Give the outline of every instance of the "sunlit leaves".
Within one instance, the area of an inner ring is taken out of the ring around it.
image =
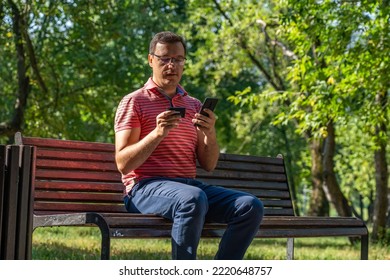
[[[90,140],[113,141],[113,120],[116,107],[121,97],[144,84],[151,72],[147,63],[148,44],[154,33],[172,28],[175,22],[183,22],[185,2],[181,1],[57,1],[40,0],[27,3],[14,1],[24,13],[26,25],[24,27],[32,40],[40,73],[48,89],[47,94],[38,87],[36,78],[29,67],[29,74],[32,92],[28,99],[24,130],[26,134],[32,135]],[[0,121],[9,121],[12,116],[17,89],[16,70],[16,55],[13,42],[11,13],[6,5],[0,29],[6,37],[0,37],[1,45],[0,56],[5,59],[1,61],[0,73],[0,83],[6,108],[0,112]],[[27,55],[27,61],[32,58]]]

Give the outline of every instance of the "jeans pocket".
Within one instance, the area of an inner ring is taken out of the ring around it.
[[[134,197],[135,193],[139,186],[139,183],[136,183],[131,189],[128,193],[127,195],[129,198]]]
[[[133,196],[131,196],[132,194],[133,189],[132,189],[127,196],[124,197],[124,203],[126,210],[130,213],[141,213],[135,206],[133,202],[132,201]]]

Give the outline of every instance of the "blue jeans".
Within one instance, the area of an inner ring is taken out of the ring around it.
[[[264,210],[262,202],[254,196],[247,193],[206,184],[194,179],[178,178],[159,178],[143,179],[136,184],[124,200],[127,210],[133,213],[156,214],[173,221],[171,236],[172,240],[172,259],[196,259],[197,249],[205,221],[220,223],[226,223],[227,227],[220,242],[218,251],[214,259],[242,259],[259,228],[263,215]]]

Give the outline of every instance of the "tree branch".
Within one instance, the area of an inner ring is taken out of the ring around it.
[[[235,35],[238,39],[241,47],[246,53],[249,58],[256,67],[262,72],[266,79],[276,91],[284,91],[285,89],[284,85],[277,82],[262,63],[253,55],[246,43],[244,38],[239,34],[235,33]],[[235,27],[232,21],[228,15],[225,12],[220,5],[217,0],[213,0],[214,3],[217,9],[221,14],[228,22],[231,27]]]
[[[298,58],[293,51],[292,51],[286,46],[281,42],[275,39],[271,39],[271,38],[266,30],[266,29],[268,26],[268,24],[264,21],[260,19],[257,19],[256,22],[257,23],[260,25],[261,25],[262,30],[266,37],[270,42],[273,45],[275,45],[281,48],[284,55],[289,58],[294,59],[298,59]]]
[[[26,47],[28,56],[30,60],[31,66],[34,74],[37,80],[39,86],[43,92],[44,94],[48,93],[48,90],[41,75],[39,70],[37,61],[34,48],[31,40],[27,30],[27,24],[23,17],[20,17],[20,19],[21,31],[26,43]]]

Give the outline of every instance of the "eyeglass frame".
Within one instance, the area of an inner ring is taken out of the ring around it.
[[[160,61],[161,61],[163,65],[168,65],[170,63],[176,64],[182,66],[184,66],[186,59],[185,57],[180,59],[172,57],[166,57],[158,55],[154,53],[150,53],[150,55],[156,56],[159,60]]]

